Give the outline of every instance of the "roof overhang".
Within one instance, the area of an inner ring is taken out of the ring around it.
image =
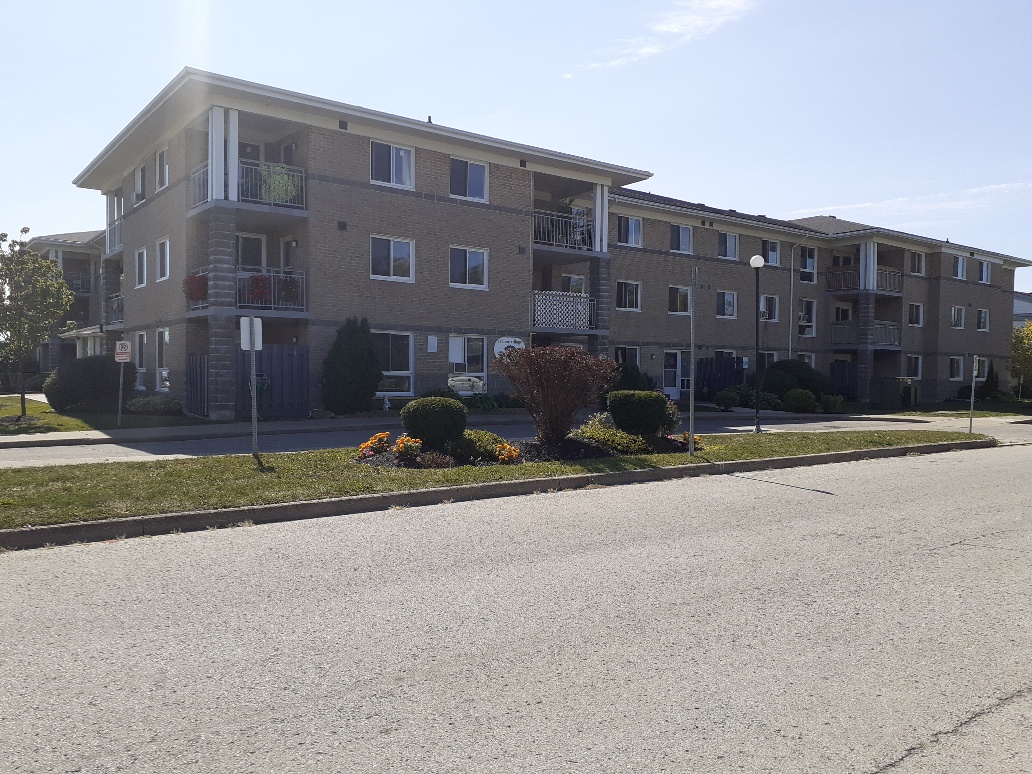
[[[879,241],[879,236],[884,241],[890,241],[912,249],[928,252],[941,252],[974,256],[1000,263],[1011,268],[1018,268],[1032,266],[1032,259],[1027,259],[960,244],[878,227],[872,227],[864,229],[829,234],[827,239],[834,244],[850,244],[859,241]]]

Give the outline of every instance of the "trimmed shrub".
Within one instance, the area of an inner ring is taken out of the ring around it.
[[[500,409],[520,409],[525,408],[525,403],[522,399],[515,396],[511,396],[504,392],[499,392],[492,396]]]
[[[640,370],[638,366],[632,363],[621,363],[617,365],[618,371],[617,380],[613,386],[613,391],[651,391],[655,389],[656,383],[652,376]]]
[[[434,451],[447,451],[449,444],[462,440],[466,424],[467,411],[461,402],[449,398],[431,397],[417,399],[407,404],[401,411],[401,417],[405,428],[409,435],[421,439],[426,449]]]
[[[779,398],[783,398],[790,390],[798,388],[801,386],[798,380],[788,372],[782,369],[766,368],[762,377],[762,391],[775,394]],[[755,387],[755,377],[751,382],[752,386]],[[807,365],[803,362],[801,365]]]
[[[714,395],[714,401],[718,408],[724,411],[729,411],[740,405],[741,401],[738,391],[730,389],[726,389],[718,392]]]
[[[183,413],[182,404],[177,400],[166,395],[150,395],[133,398],[126,402],[125,408],[129,413],[168,416],[177,416]]]
[[[474,452],[468,456],[473,459],[493,460],[498,458],[497,451],[499,445],[507,443],[506,439],[488,431],[482,430],[466,430],[463,434],[465,440],[471,444],[470,450]]]
[[[462,401],[467,408],[479,411],[490,412],[497,411],[499,407],[497,402],[489,396],[484,394],[480,394],[464,398]]]
[[[633,435],[657,435],[666,420],[666,416],[668,399],[662,393],[641,391],[615,391],[608,394],[607,406],[616,428]]]
[[[60,365],[47,379],[43,386],[43,391],[51,407],[60,414],[73,409],[86,412],[117,412],[118,401],[119,376],[122,365],[114,361],[113,355],[97,355],[66,362]],[[130,393],[136,380],[136,366],[128,362],[124,367],[124,391]]]
[[[788,392],[785,396],[783,401],[785,410],[797,413],[809,413],[813,412],[816,405],[816,396],[809,390],[798,388]]]
[[[773,391],[766,383],[767,378],[773,372],[780,372],[788,375],[795,379],[798,388],[809,390],[816,395],[829,394],[833,389],[829,377],[819,372],[803,361],[791,359],[777,361],[770,366],[765,373],[763,386],[765,391]],[[784,399],[784,394],[778,396]]]
[[[680,424],[681,420],[681,410],[678,403],[668,398],[663,422],[660,429],[662,433],[669,434],[675,432]]]
[[[832,414],[839,413],[843,413],[844,400],[844,396],[840,395],[822,395],[820,398],[820,405],[824,413]]]
[[[434,388],[424,392],[421,397],[440,397],[449,398],[455,400],[462,401],[462,396],[456,391],[450,388]]]
[[[1000,390],[999,378],[993,361],[990,359],[986,373],[986,377],[980,385],[976,385],[976,389],[975,396],[977,400],[996,400]]]
[[[614,427],[611,415],[604,413],[598,413],[593,415],[583,424],[571,433],[572,437],[584,440],[590,440],[611,451],[621,455],[645,454],[651,451],[643,436],[629,434]]]
[[[346,320],[324,360],[322,392],[324,408],[337,414],[355,413],[368,409],[382,379],[380,359],[375,349],[368,321],[353,317]]]

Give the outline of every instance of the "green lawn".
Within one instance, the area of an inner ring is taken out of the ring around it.
[[[642,455],[572,463],[540,463],[428,470],[381,469],[353,462],[354,449],[263,455],[263,460],[275,472],[259,472],[250,456],[229,456],[167,461],[114,463],[0,470],[0,529],[138,515],[264,504],[528,478],[544,478],[581,473],[627,470],[687,464],[798,455],[832,451],[857,450],[985,438],[967,433],[907,430],[903,431],[860,431],[716,435],[702,436],[704,449],[694,460],[686,454]]]
[[[19,396],[0,396],[0,436],[10,435],[93,430],[109,430],[117,428],[117,414],[61,414],[54,411],[47,404],[29,400],[26,401],[27,416],[31,418],[28,422],[15,422],[4,418],[17,417],[21,414]],[[126,429],[200,424],[206,421],[182,416],[151,416],[123,413],[122,427]]]

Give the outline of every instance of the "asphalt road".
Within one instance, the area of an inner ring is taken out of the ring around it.
[[[828,772],[916,774],[1032,771],[1032,526],[1028,478],[1032,449],[1015,447],[441,505],[337,518],[12,553],[0,555],[0,770],[6,772],[213,772]]]

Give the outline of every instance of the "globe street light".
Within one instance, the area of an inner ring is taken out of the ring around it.
[[[750,258],[749,264],[755,271],[756,308],[755,313],[755,353],[756,375],[754,394],[755,417],[754,432],[760,434],[760,401],[762,381],[760,359],[760,325],[761,315],[760,292],[760,268],[765,265],[765,259],[758,254]]]

